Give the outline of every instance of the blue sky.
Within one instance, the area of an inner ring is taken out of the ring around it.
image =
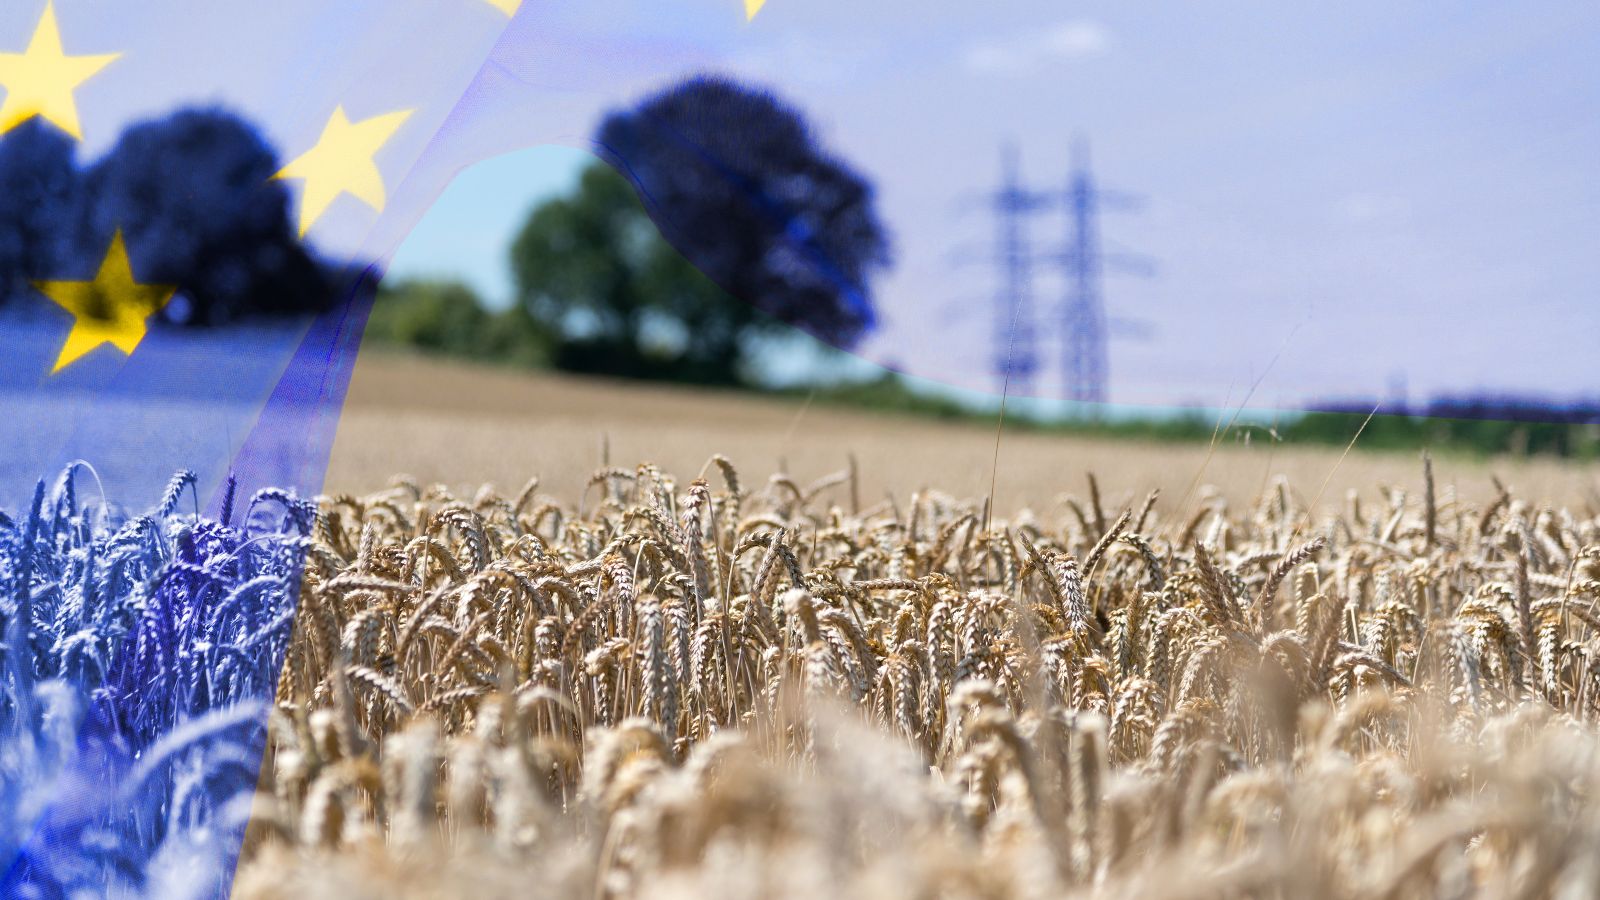
[[[530,209],[543,199],[571,191],[582,168],[593,159],[587,151],[565,146],[542,146],[509,152],[462,170],[405,239],[389,267],[389,277],[451,277],[469,281],[488,303],[501,307],[510,303],[513,290],[507,261],[510,244]]]
[[[582,139],[601,113],[695,68],[715,68],[770,85],[808,111],[825,142],[877,182],[883,215],[894,234],[898,264],[877,286],[886,327],[862,350],[863,357],[964,387],[989,389],[990,272],[950,264],[951,254],[993,232],[983,215],[962,212],[960,200],[993,185],[1003,140],[1017,141],[1029,180],[1064,184],[1073,137],[1087,134],[1100,178],[1146,198],[1141,212],[1105,218],[1106,239],[1156,258],[1158,277],[1108,281],[1110,313],[1150,324],[1148,340],[1112,342],[1113,400],[1144,403],[1236,403],[1260,380],[1252,404],[1290,406],[1328,395],[1379,394],[1402,372],[1414,397],[1449,389],[1495,388],[1556,393],[1593,393],[1600,385],[1592,336],[1600,332],[1600,255],[1592,249],[1600,228],[1600,10],[1590,4],[1255,3],[860,3],[773,0],[748,27],[701,2],[686,25],[654,5],[602,2],[525,23],[586,38],[589,50],[576,65],[521,56],[522,77],[552,89],[520,110],[517,132],[530,145],[553,136],[559,146],[504,155],[463,174],[419,223],[393,259],[394,274],[460,274],[492,298],[505,299],[504,250],[529,205],[566,187],[584,160]],[[1038,283],[1042,328],[1058,315],[1059,285],[1047,278]],[[642,16],[628,40],[610,41],[624,11]],[[1035,238],[1059,241],[1064,224],[1041,219]],[[1042,394],[1060,391],[1054,364],[1041,379]]]

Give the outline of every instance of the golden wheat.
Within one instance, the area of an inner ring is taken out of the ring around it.
[[[510,499],[484,488],[470,501],[402,479],[374,496],[324,498],[238,886],[241,896],[868,897],[1221,896],[1592,896],[1600,891],[1600,746],[1594,725],[1600,710],[1600,519],[1595,511],[1529,507],[1504,489],[1482,510],[1435,493],[1431,461],[1416,499],[1397,488],[1331,516],[1305,507],[1281,480],[1244,511],[1202,492],[1189,508],[1160,509],[1154,493],[1111,509],[1098,481],[1053,524],[1025,510],[1007,520],[933,491],[862,510],[844,472],[804,486],[782,473],[748,491],[729,460],[711,460],[720,484],[680,483],[651,465],[597,471],[575,504],[539,495],[537,479]]]

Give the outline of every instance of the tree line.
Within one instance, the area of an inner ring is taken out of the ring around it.
[[[216,325],[254,317],[297,314],[326,308],[332,301],[333,269],[296,237],[287,185],[271,178],[281,168],[276,153],[247,119],[221,107],[194,107],[130,125],[107,153],[88,165],[79,161],[76,141],[38,116],[17,126],[0,139],[0,306],[13,312],[27,308],[34,280],[72,280],[93,277],[115,232],[120,229],[140,280],[177,286],[177,297],[160,312],[162,322],[178,325]]]
[[[593,136],[599,158],[583,171],[573,191],[532,208],[508,251],[515,292],[510,308],[492,312],[464,283],[414,280],[382,287],[367,336],[432,351],[516,364],[547,365],[573,372],[723,385],[751,384],[757,355],[796,327],[839,349],[853,348],[875,323],[869,280],[889,262],[889,237],[875,210],[873,188],[867,179],[822,147],[800,111],[768,92],[722,78],[698,76],[606,116]]]

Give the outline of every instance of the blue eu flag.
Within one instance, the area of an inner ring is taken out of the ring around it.
[[[228,889],[255,782],[266,718],[286,644],[293,636],[299,579],[331,438],[380,266],[426,202],[417,171],[452,172],[472,159],[438,143],[516,10],[511,1],[60,4],[28,1],[0,7],[0,520],[0,893],[43,896],[77,893],[222,894]]]

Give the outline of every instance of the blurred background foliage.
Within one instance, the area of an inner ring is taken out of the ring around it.
[[[666,241],[648,215],[632,186],[606,163],[595,162],[582,175],[574,193],[541,205],[531,213],[512,245],[511,262],[517,295],[515,310],[528,318],[554,349],[552,363],[569,371],[731,386],[747,382],[748,355],[757,337],[783,327],[777,320],[761,315],[754,305],[732,298]]]
[[[460,283],[415,282],[390,285],[381,295],[368,334],[378,340],[494,361],[547,364],[571,372],[726,386],[766,387],[759,358],[787,338],[806,345],[800,331],[836,349],[854,348],[875,322],[869,279],[889,262],[889,238],[875,211],[871,183],[821,147],[801,113],[769,93],[715,78],[694,78],[605,117],[594,138],[602,157],[582,173],[574,190],[533,208],[512,243],[508,261],[516,290],[511,308],[493,313]]]
[[[552,361],[552,337],[519,308],[491,312],[470,287],[458,281],[442,280],[411,280],[381,283],[364,337],[380,344],[399,345],[432,354],[458,356],[481,361],[544,368]]]
[[[179,325],[216,325],[246,319],[297,314],[327,309],[333,298],[333,270],[296,237],[287,185],[271,179],[280,166],[277,156],[251,123],[224,109],[201,106],[130,125],[106,154],[86,167],[80,165],[73,140],[40,117],[26,121],[0,139],[0,307],[26,315],[32,280],[87,279],[96,272],[114,233],[121,229],[138,279],[177,286],[177,295],[161,312],[159,321]]]

